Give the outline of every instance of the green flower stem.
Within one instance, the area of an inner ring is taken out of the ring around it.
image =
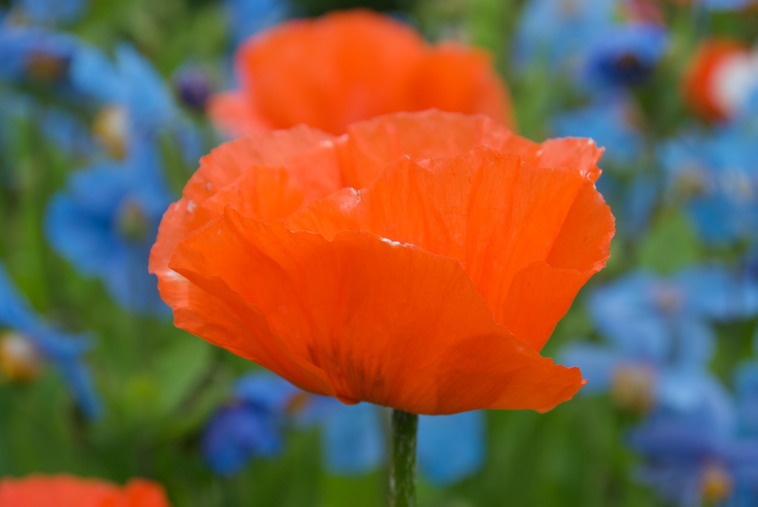
[[[389,495],[389,507],[416,507],[416,455],[418,420],[417,415],[393,409],[391,425],[391,453]]]

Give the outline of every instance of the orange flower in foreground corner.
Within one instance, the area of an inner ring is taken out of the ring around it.
[[[431,47],[409,26],[391,18],[367,11],[336,12],[319,19],[290,21],[252,38],[236,54],[236,67],[241,86],[241,90],[219,95],[211,100],[208,112],[222,130],[237,136],[268,130],[288,128],[304,124],[336,134],[345,133],[349,124],[384,114],[402,111],[419,111],[433,108],[469,114],[485,114],[506,125],[512,125],[512,114],[507,91],[492,67],[489,55],[482,51],[450,43]]]
[[[85,479],[66,475],[50,476],[35,475],[22,478],[0,478],[0,506],[9,507],[169,507],[169,503],[161,486],[147,480],[133,479],[122,488],[109,482],[97,479]]]
[[[174,311],[175,325],[270,369],[306,391],[333,396],[347,403],[367,401],[419,414],[444,414],[484,408],[548,410],[573,396],[583,383],[579,369],[558,366],[538,353],[586,280],[605,265],[614,228],[613,216],[595,187],[601,150],[589,139],[557,139],[537,144],[511,133],[485,117],[430,111],[389,115],[351,126],[347,134],[336,138],[308,127],[262,134],[224,144],[202,159],[199,169],[164,217],[151,255],[150,270],[158,276],[161,295]]]

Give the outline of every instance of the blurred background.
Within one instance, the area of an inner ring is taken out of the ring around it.
[[[421,418],[420,455],[420,506],[758,506],[758,24],[758,4],[748,0],[378,0],[162,0],[0,0],[0,476],[64,472],[122,482],[137,475],[161,482],[175,506],[384,506],[386,413],[368,405],[349,408],[302,393],[245,361],[174,328],[146,265],[161,215],[196,168],[199,157],[224,140],[207,119],[204,105],[211,94],[235,88],[232,58],[241,40],[287,20],[360,6],[383,11],[419,30],[428,41],[454,40],[487,49],[511,93],[519,133],[536,141],[553,136],[588,136],[606,148],[599,185],[618,221],[610,264],[584,288],[544,351],[561,363],[580,366],[589,383],[577,398],[544,415],[528,412],[477,412],[451,417]]]

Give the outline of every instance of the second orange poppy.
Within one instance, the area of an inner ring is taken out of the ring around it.
[[[493,69],[488,53],[453,43],[430,46],[410,27],[394,19],[367,11],[360,10],[333,13],[320,19],[291,21],[254,37],[243,45],[236,56],[236,68],[240,84],[239,90],[218,95],[211,100],[209,112],[214,122],[223,130],[235,136],[305,124],[335,134],[343,134],[351,123],[391,112],[427,110],[431,108],[470,114],[486,114],[496,122],[512,125],[512,115],[507,89]]]

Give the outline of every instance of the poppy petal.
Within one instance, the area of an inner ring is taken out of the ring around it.
[[[144,479],[133,479],[123,488],[103,480],[61,475],[53,476],[31,475],[23,478],[5,478],[0,480],[0,506],[45,507],[53,505],[57,507],[100,507],[111,506],[148,507],[170,507],[163,488],[158,484]]]
[[[578,173],[589,178],[593,182],[597,181],[601,173],[597,165],[605,149],[600,148],[591,138],[562,138],[550,139],[542,143],[537,158],[534,162],[538,167],[551,168],[560,168]]]
[[[228,92],[213,96],[208,100],[207,111],[214,123],[223,132],[234,137],[242,137],[266,131],[274,130],[273,126],[254,109],[246,95],[238,92]]]
[[[727,118],[730,112],[718,95],[716,82],[726,63],[731,59],[750,54],[750,48],[742,43],[731,39],[708,39],[697,48],[684,77],[682,86],[685,98],[690,106],[705,119],[714,120],[723,120]]]
[[[331,136],[309,127],[298,127],[287,131],[266,133],[227,143],[216,149],[201,160],[200,167],[187,184],[180,200],[169,207],[160,225],[158,237],[150,256],[150,272],[158,275],[161,295],[169,305],[173,306],[173,284],[180,283],[179,291],[183,290],[183,280],[168,268],[167,263],[178,242],[187,235],[220,215],[226,205],[236,205],[243,213],[266,219],[283,218],[304,203],[327,194],[339,187],[339,170],[331,148]]]
[[[573,396],[582,384],[580,371],[559,366],[534,352],[493,321],[490,311],[457,261],[444,258],[367,233],[343,232],[328,240],[318,234],[290,231],[281,223],[264,223],[227,209],[224,216],[180,243],[169,265],[187,279],[194,297],[183,307],[186,317],[176,321],[180,328],[195,322],[190,331],[250,359],[268,347],[267,364],[261,363],[304,389],[321,394],[334,394],[317,379],[280,371],[290,362],[301,368],[305,362],[327,377],[337,397],[349,403],[364,400],[420,414],[446,414],[481,408],[498,408],[547,410]],[[235,329],[225,329],[234,317]],[[271,342],[287,344],[275,349]]]
[[[506,87],[493,68],[489,57],[483,51],[450,44],[429,47],[413,28],[395,19],[365,10],[333,12],[319,19],[290,21],[251,38],[236,55],[236,68],[242,87],[237,93],[225,93],[211,100],[210,115],[222,129],[237,135],[268,129],[288,128],[300,124],[307,124],[335,134],[343,134],[352,123],[399,111],[419,111],[434,108],[470,114],[487,114],[500,124],[512,125],[511,105]]]
[[[516,274],[501,309],[502,321],[510,330],[539,350],[544,346],[558,321],[564,316],[581,287],[596,273],[604,267],[610,255],[610,243],[615,231],[614,218],[608,206],[590,181],[586,181],[580,190],[563,223],[545,260],[533,263]]]
[[[505,88],[501,85],[488,53],[450,43],[446,43],[429,49],[416,70],[413,101],[418,110],[433,109],[466,112],[470,114],[484,114],[509,127],[515,126],[510,100]]]
[[[540,145],[521,137],[502,127],[486,116],[470,116],[431,110],[420,113],[402,113],[381,117],[351,125],[348,130],[348,135],[341,137],[337,144],[344,185],[359,189],[368,186],[391,163],[404,156],[414,159],[428,159],[454,157],[481,145],[519,155],[528,154],[537,160]]]
[[[423,56],[423,41],[411,28],[390,18],[365,11],[353,11],[332,14],[316,20],[287,23],[253,38],[242,47],[236,62],[244,91],[256,108],[276,128],[287,128],[301,123],[315,126],[339,135],[350,123],[394,111],[409,110],[409,80],[414,69]]]
[[[226,349],[239,356],[254,362],[289,380],[294,384],[322,394],[335,395],[324,374],[320,369],[294,355],[289,345],[277,337],[271,330],[264,315],[252,308],[220,279],[200,279],[194,276],[191,281],[172,269],[173,275],[163,278],[176,278],[162,287],[162,295],[166,301],[170,301],[174,311],[174,322],[175,326],[205,339],[213,344]]]
[[[344,190],[295,213],[286,220],[290,228],[315,232],[329,239],[343,231],[364,231],[459,261],[491,309],[496,320],[536,348],[541,348],[560,317],[564,314],[581,285],[605,264],[613,231],[613,218],[590,178],[595,174],[584,166],[554,169],[529,167],[523,159],[480,147],[461,157],[418,162],[405,158],[388,167],[370,188],[360,191]]]

